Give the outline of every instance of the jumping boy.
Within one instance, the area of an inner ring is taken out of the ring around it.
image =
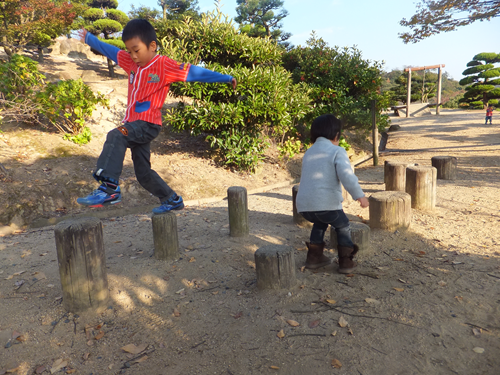
[[[153,209],[154,214],[185,208],[182,197],[176,194],[157,173],[151,169],[150,156],[150,142],[157,137],[161,130],[162,120],[161,110],[172,82],[203,82],[212,83],[217,82],[230,83],[235,90],[237,83],[235,78],[186,63],[179,63],[167,57],[157,54],[157,37],[153,27],[147,20],[135,19],[127,23],[123,30],[122,37],[128,52],[103,42],[85,30],[81,34],[82,40],[94,49],[115,62],[124,69],[128,76],[128,91],[127,108],[123,124],[108,133],[93,176],[101,185],[86,197],[76,199],[79,204],[91,207],[99,207],[121,203],[121,195],[119,180],[122,170],[126,149],[130,147],[136,177],[141,186],[160,199],[160,206]]]
[[[487,107],[486,114],[485,126],[488,122],[488,120],[490,121],[490,125],[492,124],[493,106],[491,105],[490,105]]]

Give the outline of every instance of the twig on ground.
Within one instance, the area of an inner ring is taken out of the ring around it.
[[[125,362],[121,368],[122,369],[130,368],[130,367],[136,363],[135,361],[149,354],[153,353],[156,349],[153,347],[152,349],[144,351],[140,354],[137,356],[132,358]]]
[[[59,319],[54,322],[53,321],[53,325],[49,332],[50,333],[52,333],[57,325],[63,318],[67,317],[67,313],[64,313]]]
[[[194,345],[194,346],[191,347],[191,349],[194,349],[203,344],[207,341],[205,340],[203,340],[203,341],[199,343]]]
[[[489,332],[489,330],[483,327],[470,323],[465,322],[465,324],[470,326],[484,330]]]
[[[379,275],[372,274],[358,273],[353,273],[356,275],[364,276],[369,277],[374,279],[378,279],[380,278]]]
[[[423,270],[429,274],[433,275],[433,276],[437,277],[439,276],[429,271],[426,268],[419,265],[413,262],[410,262],[412,265],[419,269]]]
[[[326,337],[327,335],[323,333],[324,334],[314,333],[296,333],[298,334],[293,334],[286,336],[289,337],[307,336],[315,336],[322,337]]]
[[[487,275],[495,278],[500,279],[500,276],[498,276],[491,274],[488,273]]]
[[[219,285],[209,288],[199,289],[198,292],[208,291],[219,288],[221,286]]]
[[[323,304],[326,307],[332,310],[334,310],[343,314],[355,317],[376,319],[383,320],[384,320],[398,324],[407,326],[415,328],[421,328],[416,326],[409,324],[389,319],[384,317],[373,316],[354,314],[350,313],[342,310],[333,306],[330,306],[320,301],[319,303]]]

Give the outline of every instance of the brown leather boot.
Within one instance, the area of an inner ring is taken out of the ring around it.
[[[352,272],[356,268],[357,264],[353,259],[354,255],[358,252],[359,248],[357,245],[353,245],[353,247],[341,246],[338,247],[339,265],[339,273],[347,274]]]
[[[307,245],[308,250],[305,267],[308,269],[315,269],[327,266],[331,263],[331,259],[324,255],[323,254],[325,244],[324,242],[320,244],[311,244],[308,242],[306,242],[306,247]]]

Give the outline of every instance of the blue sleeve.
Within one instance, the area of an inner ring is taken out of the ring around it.
[[[105,56],[112,60],[116,63],[118,63],[118,59],[117,56],[120,49],[114,46],[101,41],[91,33],[87,32],[85,39],[85,43]]]
[[[226,75],[203,68],[193,65],[191,65],[185,82],[197,82],[214,83],[218,82],[227,83],[231,83],[233,77],[229,75]]]

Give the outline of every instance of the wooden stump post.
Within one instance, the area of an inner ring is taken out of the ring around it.
[[[410,163],[401,162],[393,161],[388,161],[386,160],[384,164],[384,173],[385,191],[405,191],[406,187],[406,168],[415,164]]]
[[[228,210],[229,216],[230,236],[235,237],[243,237],[249,234],[247,189],[243,187],[234,186],[227,189],[228,199]]]
[[[369,198],[369,204],[370,228],[374,229],[376,228],[388,230],[392,231],[396,229],[406,229],[410,226],[411,220],[411,199],[410,195],[404,192],[394,191],[383,191],[372,194]]]
[[[357,257],[371,255],[372,251],[370,244],[370,227],[367,225],[360,222],[352,221],[350,223],[351,237],[354,244],[358,245],[359,249],[359,254],[358,252]],[[330,227],[330,246],[337,250],[338,248],[337,234],[334,227]]]
[[[435,209],[437,189],[437,169],[433,167],[419,166],[411,166],[406,169],[406,191],[411,197],[411,207],[415,209],[428,210]]]
[[[431,158],[431,165],[437,169],[437,179],[452,180],[456,179],[457,167],[458,162],[456,157],[448,156],[435,156]]]
[[[109,297],[103,237],[102,224],[100,220],[94,217],[86,217],[82,218],[72,219],[63,221],[57,224],[54,230],[58,261],[60,277],[63,294],[63,302],[65,309],[73,313],[84,312],[91,309],[98,313],[106,308]]]
[[[305,219],[300,213],[298,213],[296,206],[296,197],[299,189],[299,185],[294,185],[292,188],[293,211],[293,222],[297,225],[303,227],[312,227],[313,224]]]
[[[161,214],[154,214],[152,217],[152,222],[154,245],[154,254],[156,259],[163,260],[174,260],[180,258],[179,250],[178,235],[176,214],[172,212],[168,212]]]
[[[290,288],[296,284],[295,270],[294,249],[290,246],[280,245],[267,245],[258,249],[255,253],[255,258],[257,281],[257,287],[260,289],[277,289]]]

